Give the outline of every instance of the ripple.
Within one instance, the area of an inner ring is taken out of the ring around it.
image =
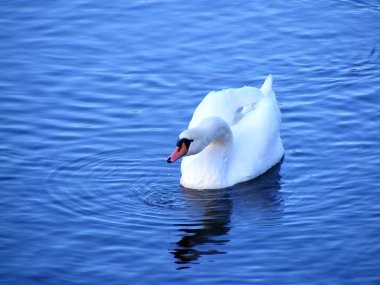
[[[141,159],[136,155],[132,155],[123,150],[99,153],[62,163],[51,170],[45,182],[46,188],[53,200],[52,207],[60,211],[86,219],[118,225],[139,221],[159,223],[170,221],[167,216],[169,208],[172,213],[181,210],[185,205],[178,187],[171,187],[178,184],[178,178],[174,176],[161,174],[166,172],[165,164],[159,158],[155,157]]]

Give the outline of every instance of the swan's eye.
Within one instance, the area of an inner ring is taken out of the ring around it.
[[[176,145],[178,148],[179,151],[182,148],[183,144],[185,145],[187,150],[189,149],[191,142],[192,142],[194,141],[186,138],[183,138],[178,140]]]

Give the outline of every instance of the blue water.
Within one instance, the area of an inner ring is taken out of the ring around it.
[[[0,1],[0,223],[0,284],[300,284],[380,284],[380,4],[378,0],[358,1],[241,1],[20,1]],[[246,85],[260,86],[268,73],[272,73],[283,120],[281,131],[286,152],[283,162],[258,179],[227,189],[204,192],[179,187],[180,163],[168,165],[165,160],[174,148],[179,132],[186,128],[195,107],[209,91]]]

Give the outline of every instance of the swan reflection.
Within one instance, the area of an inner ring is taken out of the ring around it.
[[[223,250],[223,246],[230,241],[228,234],[231,228],[231,217],[233,205],[237,213],[247,213],[252,221],[252,215],[258,217],[251,222],[254,223],[273,223],[281,219],[282,205],[282,197],[280,193],[280,177],[279,173],[282,161],[260,177],[250,181],[239,184],[229,188],[203,191],[181,187],[184,198],[188,201],[189,214],[193,223],[178,225],[181,238],[175,244],[175,248],[172,252],[175,259],[175,263],[179,265],[178,269],[190,268],[190,264],[196,263],[201,256],[207,255],[226,254],[227,252]]]

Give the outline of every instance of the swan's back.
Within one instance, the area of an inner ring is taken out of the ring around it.
[[[236,112],[239,108],[246,106],[250,104],[253,104],[263,98],[263,95],[259,88],[245,86],[245,87],[234,89],[226,89],[219,91],[213,91],[207,94],[206,96],[198,106],[194,112],[192,119],[189,124],[189,128],[193,128],[197,126],[202,120],[208,117],[219,117],[223,119],[228,125],[232,126],[234,123]]]

